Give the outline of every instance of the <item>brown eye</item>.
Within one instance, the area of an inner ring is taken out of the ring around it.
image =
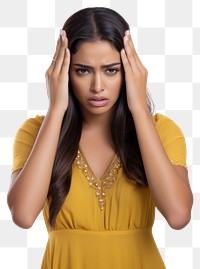
[[[116,74],[119,70],[120,69],[116,69],[110,68],[106,70],[106,73],[110,74],[108,75]]]
[[[76,69],[77,74],[81,75],[85,75],[89,72],[88,71],[87,69],[79,68],[80,69]]]

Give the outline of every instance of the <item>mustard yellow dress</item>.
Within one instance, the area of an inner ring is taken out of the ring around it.
[[[46,201],[43,211],[44,218],[48,233],[48,240],[41,267],[41,269],[150,269],[163,269],[165,266],[159,252],[152,235],[152,228],[155,216],[155,206],[149,188],[139,188],[130,180],[125,175],[119,159],[117,155],[113,159],[104,175],[101,179],[96,178],[91,169],[83,153],[79,150],[75,161],[72,168],[72,177],[70,190],[60,211],[57,217],[55,229],[51,229],[48,224],[48,202]],[[161,114],[157,114],[153,116],[153,121],[158,132],[163,145],[170,160],[175,165],[180,165],[186,167],[186,146],[184,136],[177,124],[167,117]],[[45,116],[38,116],[27,119],[20,127],[15,136],[13,147],[13,161],[12,172],[22,168],[27,159],[35,140],[40,127]]]

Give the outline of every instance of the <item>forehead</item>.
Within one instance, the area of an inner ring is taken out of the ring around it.
[[[72,54],[72,62],[75,62],[80,61],[88,64],[92,64],[97,61],[103,63],[101,64],[105,64],[114,61],[112,60],[116,60],[120,61],[120,54],[108,41],[104,41],[100,40],[102,41],[86,42],[82,43],[79,48],[77,52],[74,54]]]

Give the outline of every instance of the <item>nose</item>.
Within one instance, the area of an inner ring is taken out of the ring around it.
[[[98,93],[102,91],[104,91],[104,85],[103,80],[100,73],[96,73],[95,75],[94,73],[93,81],[91,89],[93,92]]]

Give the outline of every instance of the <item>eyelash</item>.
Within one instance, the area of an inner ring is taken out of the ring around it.
[[[85,71],[86,73],[86,71],[89,72],[88,70],[83,68],[80,68],[75,70],[76,71],[78,75],[82,76],[86,75]],[[108,75],[113,75],[120,71],[119,69],[114,68],[110,68],[105,71],[108,72],[106,71],[111,71],[111,73],[109,72]],[[79,72],[83,72],[85,73],[81,73]]]
[[[114,68],[110,68],[105,71],[109,71],[107,70],[112,71],[112,72],[113,73],[109,73],[112,74],[110,75],[115,74],[121,70]],[[113,72],[114,71],[114,74]]]

